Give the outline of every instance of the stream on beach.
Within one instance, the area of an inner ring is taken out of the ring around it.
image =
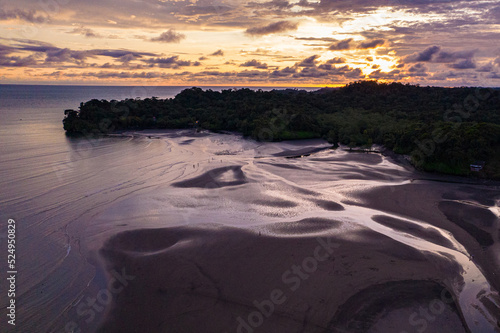
[[[103,138],[66,138],[62,129],[62,110],[54,107],[57,103],[41,109],[27,106],[21,111],[5,104],[2,109],[0,169],[1,245],[6,248],[8,218],[16,221],[17,286],[16,329],[2,321],[2,332],[70,332],[123,331],[116,322],[121,315],[125,324],[154,325],[162,332],[181,332],[191,324],[211,332],[277,331],[332,332],[432,332],[447,324],[456,332],[498,332],[500,316],[499,286],[500,262],[500,186],[493,184],[478,184],[471,180],[423,174],[380,154],[349,153],[340,149],[334,150],[323,140],[264,143],[246,139],[237,134],[220,134],[182,130],[129,132]],[[298,280],[302,286],[285,294],[262,323],[251,321],[256,299],[270,298],[273,290],[289,287],[284,276],[293,263],[302,263],[308,277]],[[325,239],[334,240],[338,247],[327,253],[331,258],[308,269],[306,260]],[[136,300],[147,308],[135,311],[147,317],[148,296],[153,310],[147,320],[126,315]],[[6,317],[7,298],[2,295],[0,316]],[[165,310],[161,310],[161,297],[166,297]],[[421,314],[422,305],[432,312]],[[152,288],[155,283],[163,283],[162,288]]]

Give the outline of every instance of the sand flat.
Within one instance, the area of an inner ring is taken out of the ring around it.
[[[425,326],[428,331],[442,331],[444,325],[456,332],[498,331],[498,278],[499,270],[497,220],[493,218],[500,193],[494,186],[487,188],[494,196],[473,201],[480,205],[491,204],[484,215],[490,218],[482,227],[492,236],[493,243],[486,249],[466,230],[443,213],[442,202],[460,200],[484,191],[484,185],[465,185],[417,179],[422,175],[382,155],[353,153],[323,149],[324,143],[316,142],[318,149],[312,149],[311,141],[267,145],[244,140],[232,135],[211,134],[194,137],[170,134],[162,139],[168,141],[173,156],[180,152],[177,176],[153,189],[118,202],[100,214],[89,228],[89,246],[98,250],[108,272],[125,268],[137,278],[109,305],[101,324],[101,332],[197,332],[278,332],[417,332]],[[314,151],[314,154],[288,160],[289,151]],[[274,300],[272,313],[259,305]],[[416,311],[422,307],[435,312],[427,316]],[[330,253],[325,252],[324,242],[335,243]],[[237,151],[237,154],[219,155],[220,150]],[[452,296],[443,300],[440,293]]]

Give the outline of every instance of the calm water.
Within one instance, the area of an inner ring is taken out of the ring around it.
[[[6,247],[6,224],[8,219],[15,219],[17,226],[16,267],[18,271],[16,296],[18,324],[17,329],[26,332],[63,331],[64,324],[67,319],[61,317],[71,303],[80,298],[79,294],[94,277],[95,269],[77,252],[82,251],[80,237],[85,230],[85,223],[107,205],[130,194],[158,184],[166,172],[155,165],[169,158],[163,144],[132,140],[107,138],[98,140],[72,139],[66,137],[62,128],[63,110],[70,108],[77,109],[80,103],[92,99],[117,99],[147,97],[171,98],[186,87],[27,86],[17,85],[0,85],[0,220],[2,249]],[[5,319],[7,302],[6,297],[0,297],[0,315]],[[5,331],[5,322],[2,318],[0,331]],[[2,253],[2,272],[6,261]],[[88,325],[97,325],[97,319]],[[223,89],[219,87],[210,87],[214,90]]]

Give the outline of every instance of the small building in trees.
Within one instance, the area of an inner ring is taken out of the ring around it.
[[[485,164],[485,162],[483,161],[477,161],[471,164],[470,165],[470,170],[474,172],[478,172],[482,170]]]

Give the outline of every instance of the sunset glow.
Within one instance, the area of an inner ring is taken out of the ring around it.
[[[498,86],[500,75],[500,7],[496,1],[429,1],[390,1],[342,0],[298,1],[277,0],[269,1],[223,0],[160,1],[156,0],[79,2],[67,0],[33,1],[5,1],[0,6],[0,83],[159,85],[235,85],[268,86],[335,86],[362,79],[372,79],[442,86],[460,86],[467,85]]]

